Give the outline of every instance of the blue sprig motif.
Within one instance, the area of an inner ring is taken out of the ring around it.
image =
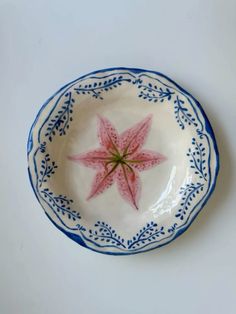
[[[74,88],[74,89],[78,95],[82,94],[83,95],[93,95],[91,96],[97,99],[103,99],[102,94],[102,92],[106,92],[113,89],[113,88],[117,88],[117,87],[122,85],[122,82],[131,82],[131,79],[124,78],[121,74],[121,76],[117,76],[109,79],[107,78],[106,80],[83,85],[84,84],[80,84],[78,87]]]
[[[41,190],[41,194],[42,194],[46,203],[57,213],[62,215],[62,216],[66,215],[68,219],[73,219],[71,220],[75,221],[82,218],[81,217],[79,213],[74,210],[70,209],[72,208],[70,207],[73,202],[73,200],[72,199],[68,199],[67,196],[61,195],[55,196],[48,188],[44,188],[46,189]]]
[[[187,184],[183,187],[180,188],[180,193],[182,196],[180,207],[180,208],[175,216],[180,219],[183,220],[191,203],[198,193],[199,194],[204,189],[204,185],[207,180],[206,162],[205,155],[206,157],[205,148],[203,144],[198,142],[195,138],[192,138],[192,147],[188,149],[188,151],[186,155],[190,158],[190,166],[193,170],[196,175],[198,175],[201,182]]]
[[[167,88],[163,89],[162,87],[158,87],[157,85],[149,83],[147,85],[143,84],[142,80],[138,80],[138,88],[141,89],[139,94],[138,97],[145,99],[151,102],[151,101],[155,102],[155,103],[159,101],[162,102],[166,99],[167,100],[171,100],[172,96],[176,92],[171,92],[169,88]]]
[[[188,210],[191,205],[191,203],[198,193],[199,194],[204,188],[204,183],[197,182],[199,183],[194,183],[186,184],[185,187],[181,187],[180,190],[180,194],[182,195],[181,204],[180,203],[181,208],[180,208],[175,216],[180,219],[183,220]]]
[[[47,128],[47,132],[46,132],[45,136],[48,137],[49,141],[52,141],[52,137],[57,133],[61,136],[66,134],[66,130],[69,128],[69,124],[73,119],[72,120],[73,106],[75,101],[72,96],[72,92],[68,92],[64,95],[65,99],[63,103],[63,104],[56,114],[50,121]]]
[[[124,239],[119,236],[111,226],[110,227],[107,223],[98,221],[94,226],[99,230],[92,231],[94,230],[89,230],[89,237],[93,239],[95,241],[99,240],[102,243],[111,244],[116,246],[125,248]]]
[[[194,169],[194,173],[198,175],[200,179],[205,179],[203,180],[207,181],[207,176],[206,165],[205,167],[206,162],[205,155],[206,157],[205,149],[204,145],[202,143],[198,143],[196,139],[194,138],[192,138],[192,144],[194,148],[189,148],[187,155],[190,159],[191,168]]]
[[[184,105],[185,102],[178,97],[180,96],[177,96],[174,102],[175,116],[178,123],[182,130],[183,129],[185,128],[185,124],[192,125],[196,126],[197,128],[198,124],[196,121],[196,120]]]
[[[55,169],[58,168],[58,167],[55,162],[56,161],[51,161],[49,154],[46,154],[42,160],[41,163],[41,169],[39,173],[40,173],[39,182],[39,187],[41,187],[43,183],[47,182],[48,178],[49,178],[55,173]],[[45,148],[44,146],[42,150],[41,148],[41,152],[45,152]]]
[[[173,233],[177,228],[178,224],[176,223],[175,223],[170,227],[168,229],[168,233]]]
[[[158,223],[152,222],[149,223],[138,232],[132,239],[127,241],[128,249],[135,249],[146,244],[151,242],[157,239],[160,235],[164,235],[165,234],[163,226],[159,228],[157,224]]]
[[[46,142],[44,142],[39,145],[39,149],[41,153],[45,153],[46,149]]]

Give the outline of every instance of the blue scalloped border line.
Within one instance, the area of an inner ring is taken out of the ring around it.
[[[30,130],[27,145],[27,159],[34,147],[33,136],[33,130],[43,110],[55,96],[59,96],[40,128],[37,136],[38,143],[33,155],[33,165],[27,167],[31,185],[36,196],[43,208],[46,203],[61,224],[59,225],[45,212],[48,217],[56,227],[77,243],[96,252],[113,255],[129,255],[148,251],[166,245],[187,230],[207,201],[214,190],[219,170],[219,154],[213,130],[199,102],[190,94],[168,77],[158,72],[134,68],[117,67],[92,72],[73,81],[64,86],[45,102],[38,114]],[[179,193],[181,197],[180,207],[176,213],[176,222],[166,230],[153,221],[148,223],[130,239],[123,239],[108,223],[101,221],[96,222],[93,229],[88,229],[81,225],[81,215],[73,207],[73,200],[64,195],[56,195],[51,191],[43,186],[57,170],[58,166],[51,158],[47,150],[47,145],[45,141],[52,142],[54,136],[64,136],[69,128],[72,121],[72,116],[75,103],[71,89],[79,95],[89,95],[95,99],[103,100],[104,94],[114,88],[118,88],[123,84],[132,84],[137,86],[138,96],[146,101],[155,103],[174,100],[174,116],[179,126],[182,130],[191,125],[196,128],[196,137],[192,138],[191,146],[186,153],[191,168],[198,179],[197,183],[187,183],[181,187]],[[216,169],[211,169],[211,140],[212,142],[216,159]],[[205,193],[199,202],[192,207],[192,203],[196,196],[205,191]],[[86,79],[98,79],[95,74],[105,73],[98,81],[87,84]],[[209,153],[207,157],[202,140],[208,141]],[[175,86],[175,89],[159,79],[163,78]],[[31,172],[31,166],[35,174],[36,184],[34,184]],[[46,132],[42,141],[42,129],[46,124]],[[204,122],[199,118],[196,108],[200,110]],[[36,161],[38,153],[42,158],[40,162]],[[146,83],[144,79],[151,79],[153,83]],[[72,227],[65,221],[73,221]],[[191,112],[186,104],[186,100],[191,107]],[[120,71],[108,74],[105,72]],[[188,218],[182,223],[187,214]],[[152,74],[159,76],[154,78]],[[58,107],[60,101],[62,106]]]

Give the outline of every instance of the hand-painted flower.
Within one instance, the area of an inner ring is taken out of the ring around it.
[[[141,149],[144,144],[150,129],[152,116],[150,115],[141,121],[119,135],[117,131],[110,121],[102,116],[98,116],[98,136],[101,147],[89,152],[67,157],[71,160],[83,164],[83,165],[97,170],[97,172],[93,181],[88,200],[106,191],[116,180],[118,189],[122,198],[131,204],[134,208],[138,209],[138,201],[140,196],[141,184],[138,172],[149,169],[165,161],[167,158],[161,154],[150,150],[143,150]]]

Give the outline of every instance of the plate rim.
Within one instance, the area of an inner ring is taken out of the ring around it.
[[[30,170],[29,157],[31,151],[33,147],[33,139],[32,137],[35,125],[36,125],[40,116],[44,109],[52,99],[67,87],[75,82],[79,80],[87,77],[91,75],[105,72],[122,70],[131,72],[137,74],[143,72],[154,73],[152,74],[158,75],[168,80],[173,84],[181,91],[189,96],[194,100],[195,104],[200,111],[204,119],[205,124],[205,128],[211,138],[215,154],[216,160],[215,171],[215,175],[212,181],[212,184],[207,196],[200,206],[199,206],[198,210],[192,217],[187,225],[177,231],[174,237],[162,244],[158,244],[152,248],[148,248],[144,250],[121,252],[101,251],[91,247],[87,245],[80,235],[75,234],[65,230],[60,226],[49,216],[44,209],[44,212],[51,222],[62,232],[68,237],[74,241],[78,244],[88,249],[101,254],[120,256],[131,255],[148,252],[166,245],[177,239],[180,235],[187,231],[208,201],[212,194],[215,189],[218,176],[220,168],[220,157],[215,135],[213,129],[209,120],[199,101],[190,93],[183,88],[173,80],[166,75],[162,73],[157,71],[144,69],[140,68],[126,67],[112,67],[93,71],[83,75],[75,79],[64,85],[60,88],[50,97],[46,100],[40,108],[31,126],[28,134],[27,143],[27,154],[28,174],[31,186],[36,197],[41,207],[43,207],[40,202],[37,194],[34,187]]]

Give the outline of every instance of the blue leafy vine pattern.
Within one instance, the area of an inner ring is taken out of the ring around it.
[[[58,167],[55,162],[56,161],[51,161],[51,158],[46,148],[46,142],[43,142],[38,148],[35,153],[34,159],[36,159],[38,153],[40,152],[40,158],[41,162],[39,164],[41,168],[37,169],[37,162],[35,162],[36,168],[36,176],[37,178],[36,189],[40,196],[43,201],[50,207],[61,223],[69,229],[74,230],[81,230],[85,229],[78,223],[81,218],[79,213],[71,208],[72,204],[73,204],[73,200],[64,195],[60,194],[61,195],[56,195],[52,192],[46,187],[44,187],[46,183],[55,172]],[[76,223],[73,227],[69,226],[63,219],[65,216],[70,220]]]
[[[131,82],[131,79],[125,78],[121,75],[108,79],[103,80],[105,81],[96,82],[88,84],[82,85],[84,84],[79,84],[79,86],[75,88],[74,89],[78,95],[93,95],[91,96],[97,99],[103,100],[102,93],[114,89],[112,88],[117,88],[117,87],[122,85],[123,82]]]
[[[168,228],[168,233],[174,233],[178,226],[177,222],[176,224],[175,222],[173,225]]]
[[[181,220],[183,220],[192,202],[196,196],[198,194],[204,190],[204,186],[207,179],[207,174],[205,165],[206,161],[205,156],[206,156],[204,144],[200,143],[194,138],[192,138],[192,147],[188,149],[186,156],[190,158],[189,163],[190,161],[190,168],[193,169],[194,173],[199,176],[200,182],[186,184],[186,185],[180,188],[180,195],[182,195],[180,207],[176,215],[175,216]]]
[[[176,215],[174,215],[182,220],[183,220],[193,200],[196,196],[198,194],[204,189],[204,183],[197,182],[197,183],[186,184],[185,186],[180,188],[180,193],[182,196],[180,207]]]
[[[164,100],[170,101],[175,95],[174,106],[174,111],[175,117],[177,122],[181,128],[182,129],[184,129],[186,124],[189,125],[193,125],[197,128],[198,124],[195,117],[189,112],[188,108],[184,106],[185,102],[182,98],[181,100],[178,94],[177,96],[175,91],[171,91],[169,87],[165,87],[158,86],[158,82],[157,84],[147,83],[145,84],[142,79],[137,79],[135,82],[140,90],[138,97],[148,101],[156,103],[157,102],[164,102]]]
[[[142,228],[132,239],[127,241],[128,249],[136,249],[141,246],[146,245],[144,244],[150,243],[154,241],[162,235],[165,235],[164,227],[162,225],[159,229],[158,224],[152,221]]]
[[[45,137],[48,137],[49,141],[52,141],[53,136],[55,136],[58,132],[59,136],[66,135],[66,132],[69,128],[70,122],[73,121],[72,115],[73,113],[73,107],[75,103],[75,99],[72,96],[72,91],[67,91],[64,95],[64,101],[62,101],[62,105],[53,117],[49,122],[46,130]],[[129,82],[133,81],[129,78],[124,78],[121,74],[112,78],[108,78],[103,81],[96,82],[88,84],[84,84],[84,86],[81,82],[78,86],[73,89],[78,95],[90,95],[97,99],[103,100],[102,93],[107,92],[122,85],[123,82]]]
[[[78,212],[72,209],[73,204],[73,200],[62,194],[56,195],[52,192],[44,185],[55,172],[58,167],[46,151],[46,142],[40,143],[40,136],[39,139],[39,146],[34,155],[34,162],[36,167],[37,162],[35,160],[37,152],[44,153],[39,169],[35,168],[37,179],[37,192],[44,202],[49,206],[65,228],[75,231],[78,231],[85,241],[89,238],[94,245],[102,247],[115,247],[121,250],[138,250],[152,243],[159,242],[169,233],[171,238],[181,226],[176,220],[165,232],[164,226],[160,226],[155,222],[152,221],[148,223],[134,236],[130,239],[126,240],[119,235],[108,223],[99,221],[94,225],[94,229],[88,229],[80,224],[81,216]],[[82,80],[72,89],[68,89],[61,95],[62,105],[56,106],[46,127],[45,138],[51,142],[55,135],[64,136],[69,127],[72,120],[73,108],[76,102],[73,96],[73,90],[79,95],[89,95],[98,100],[103,100],[103,94],[111,90],[120,86],[125,82],[135,84],[139,91],[138,97],[154,103],[174,100],[174,116],[182,131],[187,125],[196,127],[196,133],[200,139],[206,138],[208,141],[207,135],[203,132],[204,128],[202,123],[186,105],[184,100],[181,94],[176,93],[176,89],[172,88],[165,84],[160,85],[160,81],[156,79],[156,83],[145,82],[142,78],[146,74],[133,75],[129,78],[119,74],[104,78],[99,78],[94,82],[83,84]],[[187,153],[187,157],[189,157],[190,167],[199,178],[199,181],[195,183],[189,183],[180,188],[181,202],[175,217],[183,221],[196,195],[202,192],[205,184],[208,180],[208,170],[206,164],[206,154],[204,145],[193,137],[192,142],[192,146]],[[68,224],[68,220],[74,223]],[[187,101],[191,104],[190,100]]]
[[[205,156],[206,158],[205,148],[203,144],[202,143],[198,143],[196,139],[194,137],[192,140],[192,148],[189,148],[187,155],[190,159],[191,168],[194,169],[194,173],[198,175],[200,179],[204,179],[206,182],[207,180],[206,161]]]
[[[145,99],[151,102],[152,101],[156,103],[157,101],[163,102],[166,98],[169,102],[174,94],[174,92],[171,92],[169,88],[162,89],[164,88],[161,87],[156,86],[158,85],[154,85],[151,83],[149,83],[145,85],[141,79],[136,81],[136,82],[138,85],[138,89],[140,89],[140,93],[139,93],[138,97]]]
[[[98,221],[94,226],[98,229],[94,231],[90,229],[89,232],[89,237],[93,239],[95,241],[99,240],[99,242],[104,242],[112,244],[118,247],[121,247],[126,248],[125,243],[123,242],[125,242],[124,238],[121,238],[112,227],[107,224],[108,223]]]
[[[64,100],[63,104],[56,114],[50,121],[48,124],[47,131],[45,135],[47,137],[48,137],[49,141],[52,141],[52,137],[58,132],[60,136],[65,135],[66,135],[66,130],[69,129],[69,124],[73,119],[72,120],[73,106],[75,101],[73,97],[71,92],[67,92],[64,96]]]
[[[49,178],[55,173],[55,169],[58,167],[55,162],[56,161],[51,161],[49,154],[46,154],[42,160],[41,163],[41,168],[40,173],[41,177],[39,179],[39,187],[41,187],[43,183],[47,182],[48,178]]]
[[[67,218],[72,220],[75,221],[78,219],[81,219],[81,217],[79,213],[74,210],[71,209],[71,205],[73,202],[73,200],[72,199],[68,199],[67,196],[61,195],[56,196],[51,192],[50,192],[48,188],[46,188],[41,191],[41,192],[44,197],[45,200],[49,200],[48,201],[52,206],[55,210],[56,212],[64,216],[65,215],[67,215]]]
[[[191,113],[190,114],[187,108],[188,107],[184,107],[184,100],[180,99],[179,96],[176,96],[176,98],[174,102],[174,104],[175,112],[174,110],[176,120],[180,127],[183,129],[185,128],[185,124],[192,125],[193,125],[196,127],[198,126],[198,122],[197,124],[195,117],[193,117]]]

